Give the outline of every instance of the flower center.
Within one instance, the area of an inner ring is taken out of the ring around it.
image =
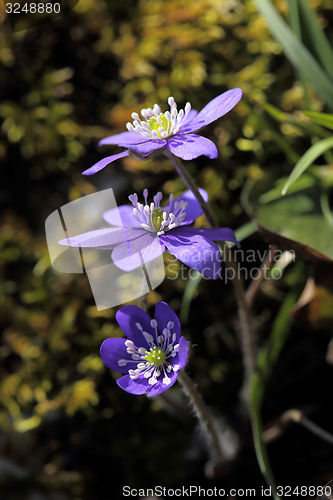
[[[157,347],[153,347],[155,348],[151,348],[148,354],[144,356],[144,359],[151,365],[155,366],[159,366],[163,365],[166,360],[166,355],[163,350],[164,349]]]
[[[133,210],[133,216],[141,225],[146,231],[155,232],[159,236],[172,229],[179,226],[183,221],[186,215],[185,210],[187,206],[187,202],[183,201],[173,203],[173,195],[170,195],[169,200],[169,205],[164,207],[160,207],[160,203],[162,199],[162,193],[158,192],[153,199],[155,201],[148,205],[148,190],[146,189],[142,192],[146,203],[144,204],[139,203],[137,194],[135,193],[129,196],[129,199],[132,203],[134,207]]]
[[[157,384],[159,376],[163,375],[162,383],[168,386],[171,382],[169,374],[180,369],[180,365],[172,362],[172,358],[176,357],[179,351],[179,344],[175,344],[176,340],[176,333],[172,333],[175,324],[171,321],[167,322],[167,327],[163,329],[162,334],[158,329],[158,323],[154,318],[150,323],[155,332],[155,338],[149,333],[144,331],[143,327],[140,323],[136,323],[136,328],[142,333],[150,348],[149,352],[145,347],[137,347],[132,340],[125,340],[126,352],[131,356],[131,359],[119,359],[118,364],[121,368],[127,365],[134,366],[127,371],[131,379],[135,380],[141,377],[147,378],[150,385]]]
[[[178,112],[176,103],[173,97],[168,97],[168,103],[170,107],[170,111],[162,113],[159,105],[155,104],[153,108],[142,109],[141,114],[144,120],[141,120],[137,112],[132,113],[133,123],[128,122],[126,126],[129,131],[135,132],[144,137],[151,139],[164,139],[170,136],[178,133],[181,126],[184,122],[191,109],[191,104],[187,102],[184,110],[182,109]]]

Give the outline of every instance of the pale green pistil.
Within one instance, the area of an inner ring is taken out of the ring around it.
[[[153,210],[152,219],[152,224],[156,231],[160,231],[163,219],[163,210],[160,208],[156,208]]]
[[[158,138],[163,138],[165,134],[162,133],[165,132],[170,133],[171,126],[171,122],[167,119],[164,113],[162,113],[157,116],[153,116],[153,117],[147,120],[148,128],[149,128],[151,132],[156,131],[158,135]],[[163,129],[163,132],[160,130]],[[158,119],[159,116],[159,121]]]
[[[152,348],[151,348],[149,352],[144,356],[144,359],[151,365],[155,366],[159,366],[163,365],[166,360],[166,355],[162,348],[156,347]]]

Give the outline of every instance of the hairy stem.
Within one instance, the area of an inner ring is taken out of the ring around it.
[[[178,380],[180,383],[184,392],[189,399],[193,408],[195,414],[203,430],[209,450],[214,452],[212,454],[214,458],[222,460],[223,456],[223,451],[220,442],[219,432],[202,398],[194,384],[184,370],[178,373]]]

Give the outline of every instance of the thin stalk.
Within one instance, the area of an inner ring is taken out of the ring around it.
[[[242,392],[244,399],[248,405],[249,389],[250,380],[255,368],[256,362],[256,356],[251,313],[245,294],[245,290],[241,279],[239,275],[236,263],[231,252],[229,252],[224,242],[223,243],[224,259],[226,266],[233,270],[233,277],[232,282],[238,307],[238,312],[240,323],[240,334],[241,340],[245,374],[244,381],[244,386]],[[192,177],[183,166],[180,160],[167,150],[163,153],[173,164],[177,172],[183,180],[186,185],[193,193],[201,207],[211,227],[216,228],[218,227],[209,206],[202,197]]]
[[[220,444],[219,432],[200,394],[192,381],[184,370],[179,372],[178,376],[178,380],[180,383],[184,392],[189,399],[193,408],[195,414],[200,424],[205,436],[208,447],[208,450],[214,450],[213,457],[214,458],[222,460],[224,454]]]
[[[247,405],[249,404],[249,396],[250,382],[256,366],[256,351],[254,337],[252,316],[250,308],[246,298],[244,286],[242,281],[239,275],[236,263],[233,259],[232,253],[228,251],[227,246],[223,243],[224,259],[226,266],[233,270],[233,277],[232,282],[237,303],[240,331],[239,330],[240,335],[243,359],[244,367],[244,379],[242,391],[243,398]]]
[[[209,205],[205,201],[201,195],[198,189],[194,180],[187,170],[183,166],[179,158],[175,156],[166,149],[163,154],[171,161],[177,172],[182,179],[186,185],[192,192],[196,198],[200,205],[211,227],[217,227],[214,216],[211,211]]]
[[[249,305],[253,303],[262,283],[267,277],[267,272],[271,267],[274,261],[274,257],[277,246],[273,245],[270,249],[267,256],[259,270],[258,276],[254,279],[252,281],[246,292],[246,299]]]
[[[333,445],[333,435],[329,433],[307,418],[304,413],[295,409],[291,409],[293,410],[289,410],[282,415],[281,420],[284,423],[290,421],[290,420],[303,426],[311,432],[319,437],[323,440]]]

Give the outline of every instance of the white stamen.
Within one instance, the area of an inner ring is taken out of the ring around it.
[[[165,376],[162,381],[164,383],[162,384],[169,385],[170,385],[171,381],[169,377]]]
[[[160,203],[162,199],[162,193],[158,192],[153,198],[154,201],[148,204],[148,190],[145,188],[143,193],[145,204],[139,203],[137,194],[135,193],[129,196],[129,200],[133,203],[133,217],[140,223],[142,228],[150,232],[156,233],[158,237],[167,231],[179,226],[184,220],[186,216],[185,210],[187,206],[187,202],[183,201],[173,203],[173,195],[170,195],[169,200],[169,205],[165,206],[163,212],[160,206]],[[170,212],[172,206],[173,212]],[[142,331],[142,327],[138,329]]]
[[[146,138],[159,139],[164,139],[178,133],[184,121],[191,109],[191,106],[189,102],[186,103],[185,108],[178,111],[176,102],[172,96],[168,98],[168,103],[170,107],[170,111],[162,113],[159,105],[155,103],[153,108],[143,108],[141,111],[142,121],[138,113],[134,112],[131,115],[133,123],[128,122],[126,126],[129,131],[134,132]]]
[[[153,343],[154,339],[153,339],[152,335],[147,332],[143,332],[143,334],[148,343]]]
[[[130,378],[134,380],[138,378],[139,376],[139,372],[136,370],[129,370],[129,372],[128,372],[130,376]]]

